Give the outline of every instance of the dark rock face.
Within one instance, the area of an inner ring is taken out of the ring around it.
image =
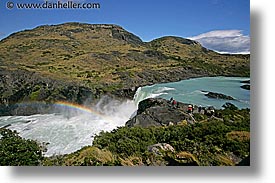
[[[28,115],[40,113],[44,113],[51,110],[48,104],[60,100],[64,100],[73,102],[78,103],[82,103],[94,97],[101,95],[96,92],[98,91],[82,86],[78,85],[72,82],[61,81],[39,76],[38,74],[31,72],[22,70],[10,71],[0,70],[0,93],[2,94],[0,98],[0,115]],[[27,105],[32,104],[34,105]]]
[[[246,81],[241,81],[240,83],[250,84],[250,80],[244,80]]]
[[[125,98],[132,99],[138,87],[136,86],[142,86],[156,83],[176,81],[190,77],[203,76],[204,74],[199,73],[189,74],[187,77],[188,70],[183,69],[179,69],[176,71],[146,71],[139,74],[139,80],[137,81],[131,80],[126,73],[124,78],[122,78],[126,83],[127,88],[117,89],[108,93],[103,92],[104,86],[101,88],[89,88],[81,85],[81,83],[76,83],[72,81],[67,81],[54,79],[40,75],[39,73],[32,72],[24,70],[16,70],[12,71],[4,70],[0,70],[0,115],[28,115],[40,113],[44,113],[44,111],[50,111],[47,106],[40,106],[40,108],[23,105],[16,105],[22,103],[38,102],[47,103],[53,103],[59,100],[81,104],[87,101],[93,101],[104,95],[110,95],[116,98]],[[167,75],[171,75],[171,77],[167,77]],[[165,113],[169,115],[171,113]]]
[[[235,106],[235,105],[228,102],[226,103],[222,106],[222,107],[226,109],[235,110],[237,110],[239,108]]]
[[[150,85],[158,83],[174,82],[179,81],[184,79],[188,79],[197,77],[201,77],[208,76],[208,75],[205,71],[201,70],[196,71],[188,69],[189,68],[176,68],[178,69],[160,70],[145,70],[136,74],[136,78],[133,78],[129,77],[129,72],[119,72],[120,78],[123,82],[125,86],[128,86],[128,88],[122,89],[127,92],[125,93],[121,90],[115,91],[111,93],[113,93],[120,97],[124,97],[128,94],[127,98],[133,98],[135,93],[128,91],[134,91],[133,88],[137,88],[136,89],[140,86]]]
[[[142,40],[138,37],[133,34],[126,31],[121,28],[113,27],[112,30],[112,34],[113,38],[120,40],[121,40],[131,43],[129,44],[138,45],[143,44]]]
[[[188,122],[193,123],[192,118],[190,118],[189,114],[186,113],[188,106],[188,104],[184,104],[179,102],[174,106],[168,101],[164,99],[156,98],[150,98],[144,100],[140,102],[138,108],[137,115],[128,121],[126,122],[126,126],[132,127],[135,126],[149,127],[150,126],[162,126],[175,125],[185,120]]]
[[[135,96],[136,90],[139,88],[137,87],[130,87],[132,88],[128,88],[117,90],[112,92],[112,94],[119,97],[120,98],[124,98],[133,99],[134,94]]]
[[[53,112],[54,108],[53,109],[53,105],[49,104],[36,102],[37,103],[23,103],[13,104],[5,106],[6,105],[0,105],[0,111],[1,115],[5,116],[6,115],[17,115],[24,116],[36,114],[45,114]]]
[[[239,82],[243,84],[245,85],[240,86],[241,88],[246,90],[250,90],[250,80],[247,80]]]
[[[239,82],[245,84],[241,86],[241,88],[246,90],[250,90],[250,80],[247,80]]]
[[[233,97],[225,95],[220,93],[209,92],[206,94],[204,95],[210,98],[220,99],[229,100],[235,100]]]
[[[250,85],[243,85],[240,87],[246,90],[250,90]]]

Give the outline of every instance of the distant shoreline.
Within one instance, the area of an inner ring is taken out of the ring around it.
[[[10,109],[12,109],[12,115],[3,115],[1,114],[0,116],[25,116],[39,114],[49,114],[53,113],[54,109],[54,103],[48,103],[41,101],[33,101],[35,102],[16,103],[9,106]],[[105,96],[109,96],[122,101],[125,100],[133,100],[138,88],[141,87],[149,86],[153,86],[157,84],[173,83],[180,82],[186,80],[201,78],[205,78],[210,77],[208,78],[221,77],[227,77],[244,78],[242,79],[246,80],[250,79],[248,77],[232,76],[198,76],[196,77],[187,77],[184,79],[178,81],[174,81],[159,83],[155,83],[153,84],[136,87],[135,86],[135,90],[129,90],[131,91],[126,94],[132,94],[125,97],[120,97],[113,94],[108,94]],[[96,105],[100,98],[98,100],[94,101],[93,105]],[[126,92],[128,91],[124,91],[122,92]]]

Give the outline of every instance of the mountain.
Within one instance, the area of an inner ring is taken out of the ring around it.
[[[31,30],[27,30],[11,34],[10,36],[0,41],[0,104],[0,112],[10,111],[13,104],[25,102],[42,101],[46,103],[50,103],[59,100],[65,100],[80,103],[84,102],[88,98],[94,99],[98,98],[104,94],[110,94],[118,96],[132,98],[137,87],[156,83],[176,81],[192,77],[221,75],[226,76],[250,76],[250,55],[223,55],[207,49],[201,46],[198,42],[178,37],[168,36],[153,40],[150,42],[144,42],[137,36],[127,31],[118,25],[98,24],[66,23],[65,24],[40,26]]]

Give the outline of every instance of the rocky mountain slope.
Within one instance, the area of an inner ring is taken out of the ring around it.
[[[13,104],[23,102],[42,101],[46,103],[50,103],[59,100],[64,100],[81,103],[89,98],[93,100],[104,94],[112,94],[123,98],[125,97],[132,98],[137,87],[155,83],[176,81],[192,77],[221,75],[228,76],[249,76],[250,72],[249,66],[250,62],[249,55],[222,55],[202,47],[198,42],[178,37],[174,37],[170,36],[156,39],[150,42],[143,42],[140,38],[116,25],[69,23],[64,24],[40,26],[31,30],[27,30],[15,33],[0,41],[0,112],[3,114],[8,114]]]

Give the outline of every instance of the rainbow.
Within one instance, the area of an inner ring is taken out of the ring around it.
[[[35,106],[39,107],[41,105],[49,105],[49,106],[53,105],[59,107],[70,109],[72,109],[83,112],[95,115],[101,118],[107,119],[108,120],[112,120],[112,119],[104,114],[86,106],[70,102],[64,101],[58,101],[54,103],[50,104],[47,104],[43,102],[35,101],[35,102],[17,103],[15,104],[22,106]]]
[[[56,104],[55,105],[68,108],[73,109],[74,109],[84,112],[92,114],[99,116],[103,118],[107,118],[104,114],[94,110],[93,109],[83,105],[78,104],[65,101],[58,101],[54,103]]]

